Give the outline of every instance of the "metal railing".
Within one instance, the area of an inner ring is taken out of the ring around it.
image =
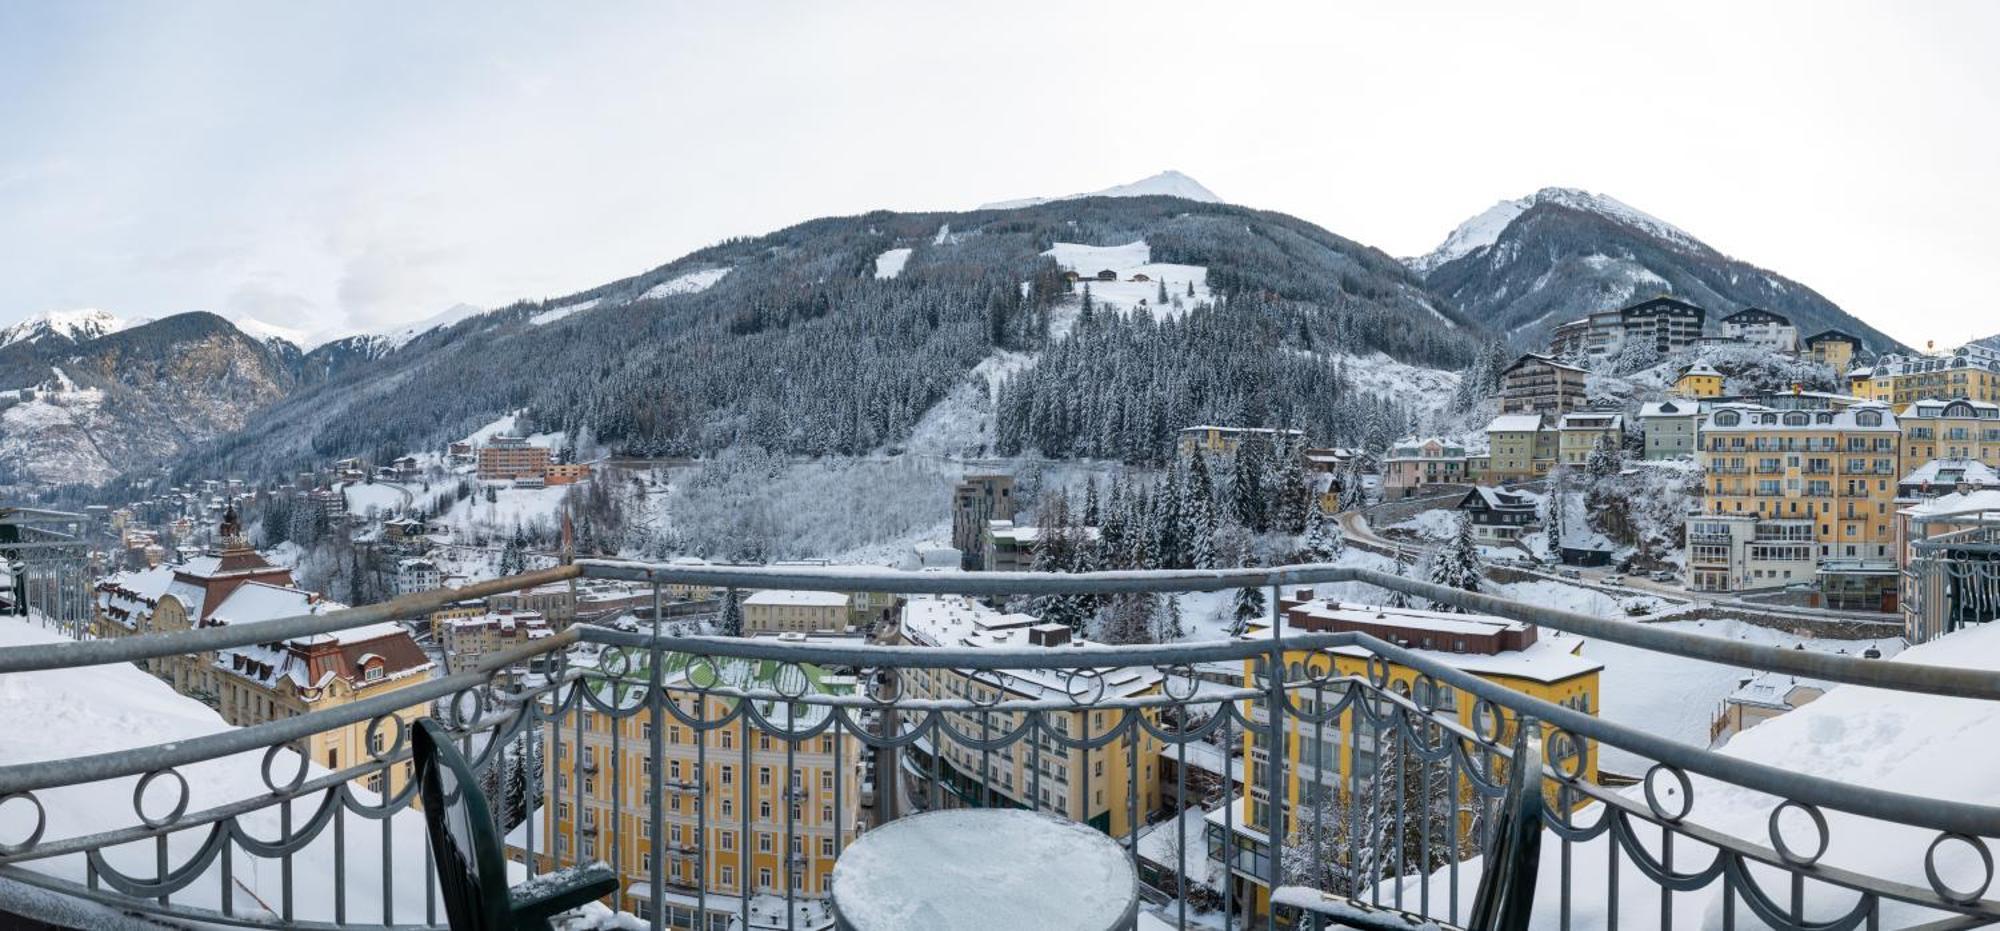
[[[108,914],[253,927],[437,927],[442,915],[411,786],[380,796],[355,781],[393,775],[410,757],[398,709],[426,702],[519,810],[510,840],[527,873],[603,858],[626,880],[608,906],[644,913],[651,926],[820,927],[826,865],[858,832],[917,808],[1013,804],[1100,824],[1152,867],[1149,900],[1174,925],[1283,926],[1289,916],[1261,906],[1260,892],[1285,882],[1320,886],[1448,920],[1465,916],[1490,807],[1503,790],[1512,730],[1542,727],[1549,760],[1544,910],[1561,927],[1674,923],[1675,902],[1720,889],[1723,923],[1836,929],[1900,923],[1966,928],[2000,919],[2000,900],[1987,897],[2000,809],[1866,787],[1676,742],[1505,687],[1434,654],[1355,632],[1268,635],[1199,643],[1016,649],[687,637],[578,625],[459,673],[302,716],[137,749],[0,766],[0,822],[28,832],[0,836],[0,883]],[[1368,570],[1327,566],[1215,571],[942,574],[590,562],[310,618],[0,649],[0,675],[140,660],[328,632],[422,613],[453,601],[581,575],[649,583],[927,595],[1119,595],[1268,588],[1274,627],[1285,586],[1357,581],[1459,607],[1686,658],[1910,692],[2000,700],[2000,673],[1759,646],[1470,593]],[[1826,812],[1856,832],[1878,825],[1935,835],[1918,883],[1820,861],[1834,843]],[[1763,839],[1706,826],[1693,793],[1710,781],[1769,798],[1771,831]],[[295,750],[313,735],[360,726],[370,735],[368,757],[322,771]],[[64,805],[131,795],[132,817],[116,827],[46,835]],[[1590,778],[1601,745],[1653,760],[1640,791],[1611,789]],[[188,780],[234,767],[258,770],[253,790],[195,808]],[[1952,845],[1969,846],[1985,873],[1967,880],[1937,864]],[[1223,772],[1207,779],[1191,762],[1198,744]],[[1238,682],[1212,682],[1221,666],[1244,670]],[[1780,818],[1809,824],[1806,844]]]

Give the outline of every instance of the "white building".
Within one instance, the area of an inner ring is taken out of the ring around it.
[[[747,596],[741,603],[745,634],[801,633],[839,633],[847,630],[851,621],[852,597],[841,592],[779,590],[762,590]]]
[[[444,574],[436,563],[426,558],[407,558],[399,561],[395,581],[395,589],[397,596],[438,589],[443,586]]]
[[[1734,338],[1778,352],[1796,353],[1798,349],[1798,330],[1788,317],[1758,308],[1750,307],[1724,317],[1719,321],[1723,337]]]

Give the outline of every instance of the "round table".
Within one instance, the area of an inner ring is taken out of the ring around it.
[[[1131,860],[1118,843],[1095,829],[1063,819],[1024,810],[968,809],[930,812],[900,819],[865,833],[840,854],[832,874],[832,899],[840,927],[852,931],[954,931],[958,929],[1110,929],[1130,926],[1137,906],[1137,875]]]

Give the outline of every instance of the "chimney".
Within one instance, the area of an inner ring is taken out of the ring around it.
[[[1052,647],[1067,645],[1071,639],[1071,629],[1064,624],[1038,624],[1029,629],[1029,642],[1035,646]]]

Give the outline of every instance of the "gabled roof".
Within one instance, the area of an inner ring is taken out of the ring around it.
[[[1535,432],[1541,428],[1542,418],[1540,414],[1504,414],[1494,418],[1488,425],[1486,429],[1488,433],[1501,432]]]
[[[1748,307],[1720,319],[1724,323],[1736,322],[1740,323],[1768,321],[1773,321],[1786,325],[1791,325],[1791,320],[1783,315],[1756,307]]]
[[[1646,403],[1642,406],[1638,415],[1642,419],[1660,417],[1695,416],[1698,412],[1698,405],[1690,402],[1670,400],[1666,401]]]
[[[1544,364],[1556,368],[1586,374],[1588,370],[1561,362],[1547,355],[1535,353],[1526,353],[1501,371],[1503,375],[1527,364],[1534,363]]]
[[[1691,376],[1724,377],[1722,373],[1704,361],[1698,361],[1683,371],[1679,377],[1684,378]]]

